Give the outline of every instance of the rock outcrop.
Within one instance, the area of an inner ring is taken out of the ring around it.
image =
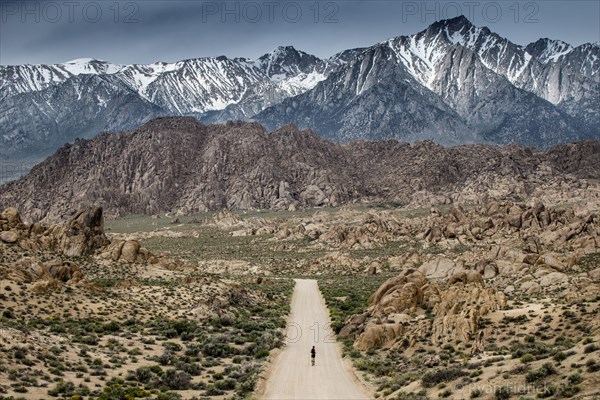
[[[18,246],[21,250],[44,251],[57,253],[70,257],[79,257],[91,255],[97,250],[109,243],[104,233],[103,218],[103,212],[101,207],[94,206],[86,208],[72,216],[69,221],[62,225],[43,226],[38,223],[30,224],[23,224],[19,212],[14,208],[8,208],[0,216],[0,238],[1,242]]]
[[[354,338],[356,348],[362,350],[386,347],[413,345],[418,339],[429,338],[434,344],[453,343],[472,344],[481,333],[480,318],[506,306],[506,298],[504,294],[484,285],[481,275],[476,271],[471,270],[458,272],[447,278],[445,282],[431,281],[420,271],[408,269],[397,276],[386,281],[369,299],[369,308],[365,313],[351,317],[346,326],[341,329],[340,336]]]
[[[463,270],[463,266],[459,264],[459,265],[453,261],[447,258],[443,257],[439,257],[431,261],[425,263],[418,270],[430,280],[446,280],[452,275],[458,272]]]
[[[68,256],[81,256],[88,255],[109,243],[104,234],[104,227],[103,212],[102,207],[91,207],[78,213],[67,223],[59,234],[59,248],[60,252]]]
[[[6,266],[0,265],[1,273],[7,277],[18,282],[22,282],[29,283],[41,280],[56,280],[65,283],[78,283],[83,277],[80,267],[73,261],[62,260],[58,258],[45,262],[32,257],[24,257],[10,266]]]
[[[168,269],[174,270],[184,268],[182,263],[152,254],[135,240],[119,240],[109,241],[104,232],[104,223],[102,207],[89,207],[73,215],[69,221],[62,225],[42,225],[38,223],[28,224],[23,223],[19,213],[15,208],[9,208],[0,214],[0,276],[8,277],[16,281],[29,283],[42,282],[36,287],[42,291],[60,284],[76,284],[85,278],[81,268],[82,263],[120,262],[131,264],[153,264]]]

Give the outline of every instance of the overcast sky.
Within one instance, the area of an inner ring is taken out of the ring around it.
[[[574,1],[443,1],[363,0],[341,1],[290,0],[196,1],[80,1],[76,0],[38,1],[22,1],[0,0],[0,65],[57,63],[79,58],[89,57],[122,64],[180,60],[190,58],[221,55],[256,58],[280,45],[290,45],[320,57],[328,57],[341,50],[372,45],[391,37],[419,32],[437,20],[464,14],[477,26],[485,26],[516,43],[523,45],[543,37],[563,40],[574,45],[600,41],[600,0]]]

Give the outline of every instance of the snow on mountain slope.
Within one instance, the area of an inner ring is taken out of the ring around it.
[[[510,81],[512,85],[536,95],[556,105],[566,101],[578,101],[584,98],[595,98],[600,91],[596,83],[600,82],[600,46],[596,44],[587,44],[574,48],[565,42],[546,39],[542,39],[525,47],[517,45],[491,31],[486,27],[476,27],[463,16],[436,22],[423,31],[409,36],[402,36],[390,39],[385,43],[393,49],[400,61],[418,82],[439,94],[441,88],[437,81],[447,73],[452,64],[447,62],[446,56],[455,52],[457,47],[465,48],[473,52],[484,66],[495,74],[502,76]],[[455,83],[460,89],[463,85],[459,78]]]
[[[13,95],[32,92],[41,90],[55,84],[59,84],[74,76],[82,74],[112,74],[121,70],[122,66],[103,61],[86,58],[66,62],[61,64],[49,65],[31,65],[5,66],[0,66],[0,99]]]
[[[570,124],[570,119],[561,114],[554,106],[533,94],[516,87],[505,77],[493,71],[484,64],[477,53],[464,46],[449,41],[443,32],[434,29],[413,36],[395,38],[366,49],[310,91],[268,108],[256,116],[256,120],[273,129],[285,122],[292,122],[298,126],[315,128],[323,136],[336,141],[397,139],[402,141],[431,140],[448,145],[453,144],[477,142],[510,143],[514,141],[535,146],[545,143],[554,143],[577,138],[577,132]]]
[[[104,75],[113,75],[139,93],[141,97],[156,104],[174,114],[202,113],[215,110],[221,110],[242,100],[245,94],[258,84],[272,83],[270,89],[279,92],[278,97],[294,96],[310,89],[325,78],[330,71],[329,64],[311,55],[297,50],[290,46],[283,46],[255,60],[241,58],[231,59],[223,56],[192,59],[171,63],[160,62],[149,64],[119,65],[88,58],[84,58],[53,65],[0,66],[0,98],[22,93],[28,93],[41,90],[53,85],[62,83],[71,77],[83,74]]]
[[[425,86],[431,89],[434,80],[436,75],[436,66],[445,54],[444,44],[440,42],[436,37],[431,43],[425,35],[414,35],[410,37],[402,37],[394,39],[390,39],[387,44],[395,53],[414,78]]]
[[[590,43],[584,44],[575,48],[561,59],[561,63],[569,67],[573,73],[580,74],[597,82],[600,82],[600,42]]]
[[[290,122],[300,127],[312,127],[324,137],[336,141],[367,140],[382,140],[392,138],[400,140],[417,140],[432,139],[439,143],[454,144],[479,140],[472,136],[458,115],[436,95],[416,81],[398,59],[398,55],[386,42],[356,52],[351,60],[343,64],[325,80],[316,85],[314,89],[270,107],[258,114],[255,119],[271,129],[281,126],[283,121]]]
[[[543,38],[526,46],[525,51],[542,63],[546,64],[549,62],[557,62],[564,56],[573,51],[573,47],[568,43],[558,40],[552,40],[547,38]]]
[[[474,52],[486,67],[496,73],[504,76],[514,83],[524,72],[532,57],[524,52],[522,48],[499,36],[488,29],[474,26],[463,16],[451,19],[436,22],[423,31],[410,36],[402,36],[391,39],[387,42],[399,56],[399,58],[417,80],[429,88],[433,88],[435,77],[444,65],[442,61],[448,53],[453,51],[457,46],[466,48]]]
[[[413,35],[396,37],[354,54],[353,60],[309,91],[271,107],[257,115],[255,119],[272,128],[290,120],[302,127],[315,128],[323,135],[334,140],[376,139],[395,138],[404,140],[432,139],[443,144],[477,141],[500,143],[516,142],[536,146],[575,140],[579,138],[598,138],[600,90],[596,82],[595,45],[584,45],[579,56],[575,57],[578,51],[558,42],[549,43],[537,53],[528,51],[484,27],[476,27],[463,16],[434,23],[425,30]],[[406,86],[414,88],[413,80],[423,86],[418,92],[406,90]],[[435,113],[417,113],[423,109],[440,111]],[[440,98],[449,108],[436,103]]]
[[[247,119],[269,106],[308,90],[324,79],[342,61],[334,60],[324,61],[288,46],[280,47],[256,60],[243,58],[230,59],[224,56],[192,59],[170,63],[160,62],[149,64],[119,65],[88,58],[78,59],[55,65],[0,66],[0,138],[1,158],[15,153],[24,154],[29,152],[39,157],[50,154],[54,148],[78,137],[86,137],[104,130],[120,130],[130,128],[152,116],[163,115],[194,115],[198,117],[228,109],[223,115],[236,119]]]
[[[62,68],[73,75],[88,74],[112,74],[121,70],[123,66],[96,59],[88,58],[81,58],[60,64]]]
[[[113,75],[81,74],[69,78],[60,85],[52,85],[42,90],[30,93],[24,93],[9,97],[0,103],[0,124],[2,136],[0,148],[0,158],[24,155],[50,154],[58,147],[79,137],[89,138],[100,132],[132,128],[149,119],[165,113],[159,107],[141,98],[129,87]]]

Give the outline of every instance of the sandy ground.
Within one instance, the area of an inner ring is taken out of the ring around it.
[[[342,360],[341,349],[329,327],[329,314],[315,280],[296,280],[287,332],[286,345],[283,351],[276,356],[269,368],[263,390],[259,390],[258,398],[278,400],[283,399],[334,399],[338,400],[367,399],[374,397],[369,392],[358,380],[348,363]],[[314,345],[317,351],[316,366],[310,366],[310,349]]]

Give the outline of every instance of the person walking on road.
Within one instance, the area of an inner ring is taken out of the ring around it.
[[[310,353],[311,353],[311,365],[313,366],[315,365],[316,351],[315,346],[313,346]]]

